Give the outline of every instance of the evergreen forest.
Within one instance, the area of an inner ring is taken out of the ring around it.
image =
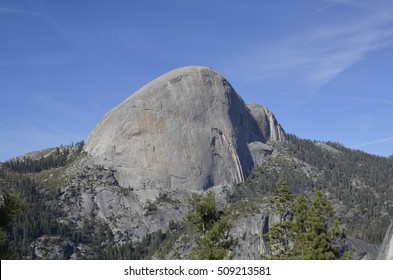
[[[279,143],[269,143],[274,149],[273,155],[267,158],[265,163],[251,171],[246,181],[227,190],[226,195],[227,204],[225,210],[216,210],[215,199],[210,191],[203,196],[192,196],[187,202],[190,213],[180,222],[172,222],[168,231],[149,232],[139,244],[129,241],[115,242],[115,235],[110,227],[99,219],[87,217],[86,221],[82,226],[76,221],[64,221],[67,214],[63,208],[59,206],[58,200],[63,195],[64,175],[70,165],[84,157],[83,142],[56,148],[48,155],[36,159],[28,158],[17,158],[0,164],[0,204],[1,208],[0,245],[2,259],[39,259],[43,257],[68,259],[72,258],[89,259],[137,259],[166,258],[180,238],[186,243],[193,244],[193,248],[187,258],[202,259],[222,259],[231,258],[231,252],[237,242],[229,236],[229,232],[234,223],[236,215],[245,215],[274,207],[282,216],[282,221],[266,237],[269,242],[271,254],[270,258],[310,258],[318,253],[308,251],[307,239],[299,239],[289,242],[290,238],[295,238],[293,233],[300,230],[319,206],[327,221],[323,224],[316,224],[317,216],[311,224],[318,231],[324,231],[325,239],[318,242],[325,243],[326,251],[320,253],[319,258],[347,258],[349,253],[339,252],[337,247],[331,241],[353,236],[376,246],[380,245],[393,216],[393,159],[368,154],[361,151],[349,149],[338,143],[328,142],[324,143],[300,138],[294,135],[287,135],[286,141]],[[284,186],[279,195],[287,194],[288,205],[280,206],[277,188]],[[288,214],[297,216],[296,223],[289,224],[284,216]],[[301,248],[288,248],[289,243],[303,244]],[[58,248],[53,256],[48,252],[49,247]],[[172,258],[180,258],[185,256],[171,254]],[[331,225],[329,229],[325,228],[326,223]],[[78,247],[78,254],[74,253]]]

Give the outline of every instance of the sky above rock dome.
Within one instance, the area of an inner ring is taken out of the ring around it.
[[[16,1],[0,0],[0,91],[2,99],[0,106],[0,161],[34,150],[85,140],[97,123],[107,112],[140,88],[157,77],[176,68],[189,65],[207,65],[218,71],[228,80],[247,103],[257,103],[267,107],[273,112],[286,131],[305,138],[336,141],[350,147],[385,156],[393,154],[393,113],[392,80],[390,76],[393,66],[393,3],[389,1],[316,0],[311,1],[206,1],[75,1],[26,0]]]

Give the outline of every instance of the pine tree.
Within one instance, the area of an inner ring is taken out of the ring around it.
[[[192,223],[197,232],[202,233],[202,235],[197,241],[197,245],[193,252],[191,253],[190,258],[195,259],[209,259],[216,260],[229,258],[231,249],[234,243],[229,234],[230,225],[227,216],[222,212],[217,211],[215,203],[215,196],[213,192],[209,191],[205,197],[198,195],[193,195],[189,201],[190,213],[186,216],[186,220]]]
[[[270,204],[272,212],[279,215],[280,222],[282,222],[286,219],[291,215],[291,211],[293,206],[294,198],[289,188],[288,188],[286,180],[281,176],[278,180],[276,187],[273,192],[273,194],[270,200]]]
[[[269,244],[270,253],[273,258],[277,259],[281,259],[286,258],[288,253],[290,249],[290,240],[289,233],[291,222],[293,215],[292,211],[294,198],[290,191],[284,178],[280,177],[274,190],[272,196],[270,200],[270,206],[272,214],[278,215],[279,219],[278,223],[271,226],[265,238]]]
[[[23,209],[24,205],[24,201],[19,193],[13,192],[15,193],[7,193],[3,195],[3,204],[0,208],[0,259],[10,259],[14,258],[14,254],[10,251],[8,241],[7,233],[7,229],[10,224],[15,216]]]
[[[229,224],[227,219],[223,218],[216,222],[212,226],[206,233],[203,237],[197,240],[197,247],[193,252],[190,257],[193,259],[202,259],[217,260],[228,259],[230,256],[230,250],[233,244],[233,242],[229,235]]]
[[[280,215],[279,222],[271,227],[265,237],[270,249],[270,258],[275,259],[317,259],[321,260],[334,259],[347,259],[352,257],[350,252],[341,253],[338,244],[343,235],[338,221],[335,217],[333,206],[321,192],[316,192],[313,200],[310,204],[305,196],[299,196],[295,202],[284,180],[280,178],[277,184],[277,188],[273,193],[271,201],[271,210]]]
[[[210,229],[213,224],[219,219],[219,214],[216,209],[215,202],[215,197],[213,192],[209,191],[205,197],[198,195],[194,195],[189,199],[188,203],[191,210],[186,217],[187,220],[191,222],[198,231],[201,231],[205,234],[208,229]]]
[[[291,258],[302,259],[319,259],[323,260],[330,259],[338,259],[339,247],[333,242],[339,238],[339,228],[338,221],[334,219],[334,211],[332,206],[326,198],[321,192],[317,192],[314,199],[310,205],[306,203],[305,197],[299,197],[295,204],[294,211],[295,220],[292,224],[291,230],[293,235],[295,245],[291,253]]]

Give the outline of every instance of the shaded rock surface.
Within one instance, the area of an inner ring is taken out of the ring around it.
[[[189,193],[180,190],[174,191],[160,192],[157,197],[153,197],[146,201],[141,201],[138,195],[133,189],[121,187],[114,177],[114,170],[98,167],[89,167],[84,161],[86,160],[81,160],[68,168],[64,176],[65,186],[61,188],[61,195],[58,203],[67,215],[58,222],[68,224],[71,220],[80,230],[91,219],[102,222],[108,225],[114,235],[114,239],[115,243],[121,243],[125,241],[140,242],[147,234],[161,230],[165,232],[167,230],[170,223],[180,221],[185,214],[187,210],[186,204],[180,201],[186,201]]]
[[[34,259],[49,259],[54,260],[69,259],[74,251],[75,244],[71,241],[63,240],[59,237],[43,236],[34,241],[31,245],[33,251]]]
[[[382,244],[379,251],[377,259],[382,260],[393,260],[393,220],[388,229],[386,233]]]
[[[358,260],[374,260],[377,258],[378,250],[377,246],[370,244],[369,244],[362,240],[352,237],[348,236],[345,241],[347,242],[344,245],[348,250],[352,252],[353,258],[353,259]]]
[[[264,142],[271,141],[283,141],[285,138],[285,131],[278,122],[273,113],[266,107],[257,104],[251,103],[253,104],[247,104],[247,106],[250,110],[252,115],[256,121],[263,138]]]
[[[250,215],[252,216],[243,217],[237,220],[235,225],[231,231],[231,235],[238,242],[234,251],[233,259],[256,259],[261,256],[264,250],[264,244],[262,238],[262,231],[263,223],[261,215]]]
[[[235,224],[231,231],[231,236],[237,241],[237,245],[234,251],[233,259],[257,259],[263,256],[269,255],[269,251],[267,247],[266,241],[264,236],[268,231],[271,226],[278,223],[279,219],[278,215],[274,214],[259,214],[251,215],[238,219]]]
[[[158,197],[160,190],[177,189],[191,191],[202,191],[214,186],[232,185],[243,181],[255,165],[263,162],[263,158],[271,153],[272,149],[264,143],[270,140],[283,140],[284,132],[271,112],[265,108],[254,104],[247,106],[225,78],[210,68],[193,66],[176,69],[160,77],[143,87],[106,115],[91,133],[85,147],[93,164],[102,166],[115,170],[115,177],[121,186],[133,189],[137,192],[141,201],[146,201],[150,198]]]
[[[230,232],[232,237],[237,241],[237,245],[233,253],[233,259],[257,259],[261,257],[270,257],[271,253],[268,247],[265,234],[266,235],[271,227],[279,222],[279,217],[277,214],[271,213],[267,213],[251,215],[237,219],[236,222]],[[377,260],[378,250],[377,246],[368,243],[362,240],[348,236],[337,244],[341,250],[346,250],[352,252],[352,258],[355,260]]]

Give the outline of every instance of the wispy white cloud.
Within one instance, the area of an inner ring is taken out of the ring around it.
[[[363,143],[352,146],[352,148],[360,148],[368,146],[377,145],[379,145],[385,143],[385,144],[392,143],[393,145],[393,136],[389,137],[387,137],[370,141],[368,142]]]
[[[331,5],[337,4],[335,5],[345,5],[361,9],[377,9],[375,10],[385,9],[387,6],[391,6],[393,3],[389,0],[371,0],[373,1],[367,0],[326,0],[328,1],[325,1]]]
[[[38,54],[32,54],[11,58],[4,59],[0,61],[0,65],[5,65],[28,66],[49,66],[64,65],[72,63],[74,59],[71,52],[64,52],[55,51],[51,52]]]
[[[368,105],[393,105],[393,99],[388,99],[372,97],[363,97],[347,95],[336,95],[318,94],[318,97],[325,99],[343,101],[350,101],[357,102],[357,103],[361,102]]]
[[[344,22],[337,23],[333,20],[328,23],[320,23],[307,31],[295,31],[287,37],[269,44],[263,44],[239,58],[239,69],[247,67],[247,73],[251,73],[248,80],[256,82],[278,77],[282,77],[287,81],[301,88],[303,92],[314,93],[341,73],[360,60],[367,54],[373,51],[381,49],[391,45],[393,41],[393,5],[382,5],[382,1],[376,1],[381,3],[368,9],[366,3],[362,3],[361,9],[367,10],[360,16],[351,18]],[[336,4],[347,5],[355,5],[354,1],[337,1]]]
[[[0,6],[0,14],[3,13],[19,14],[36,15],[42,15],[42,14],[37,12],[26,10],[20,9],[16,9],[5,7]]]

